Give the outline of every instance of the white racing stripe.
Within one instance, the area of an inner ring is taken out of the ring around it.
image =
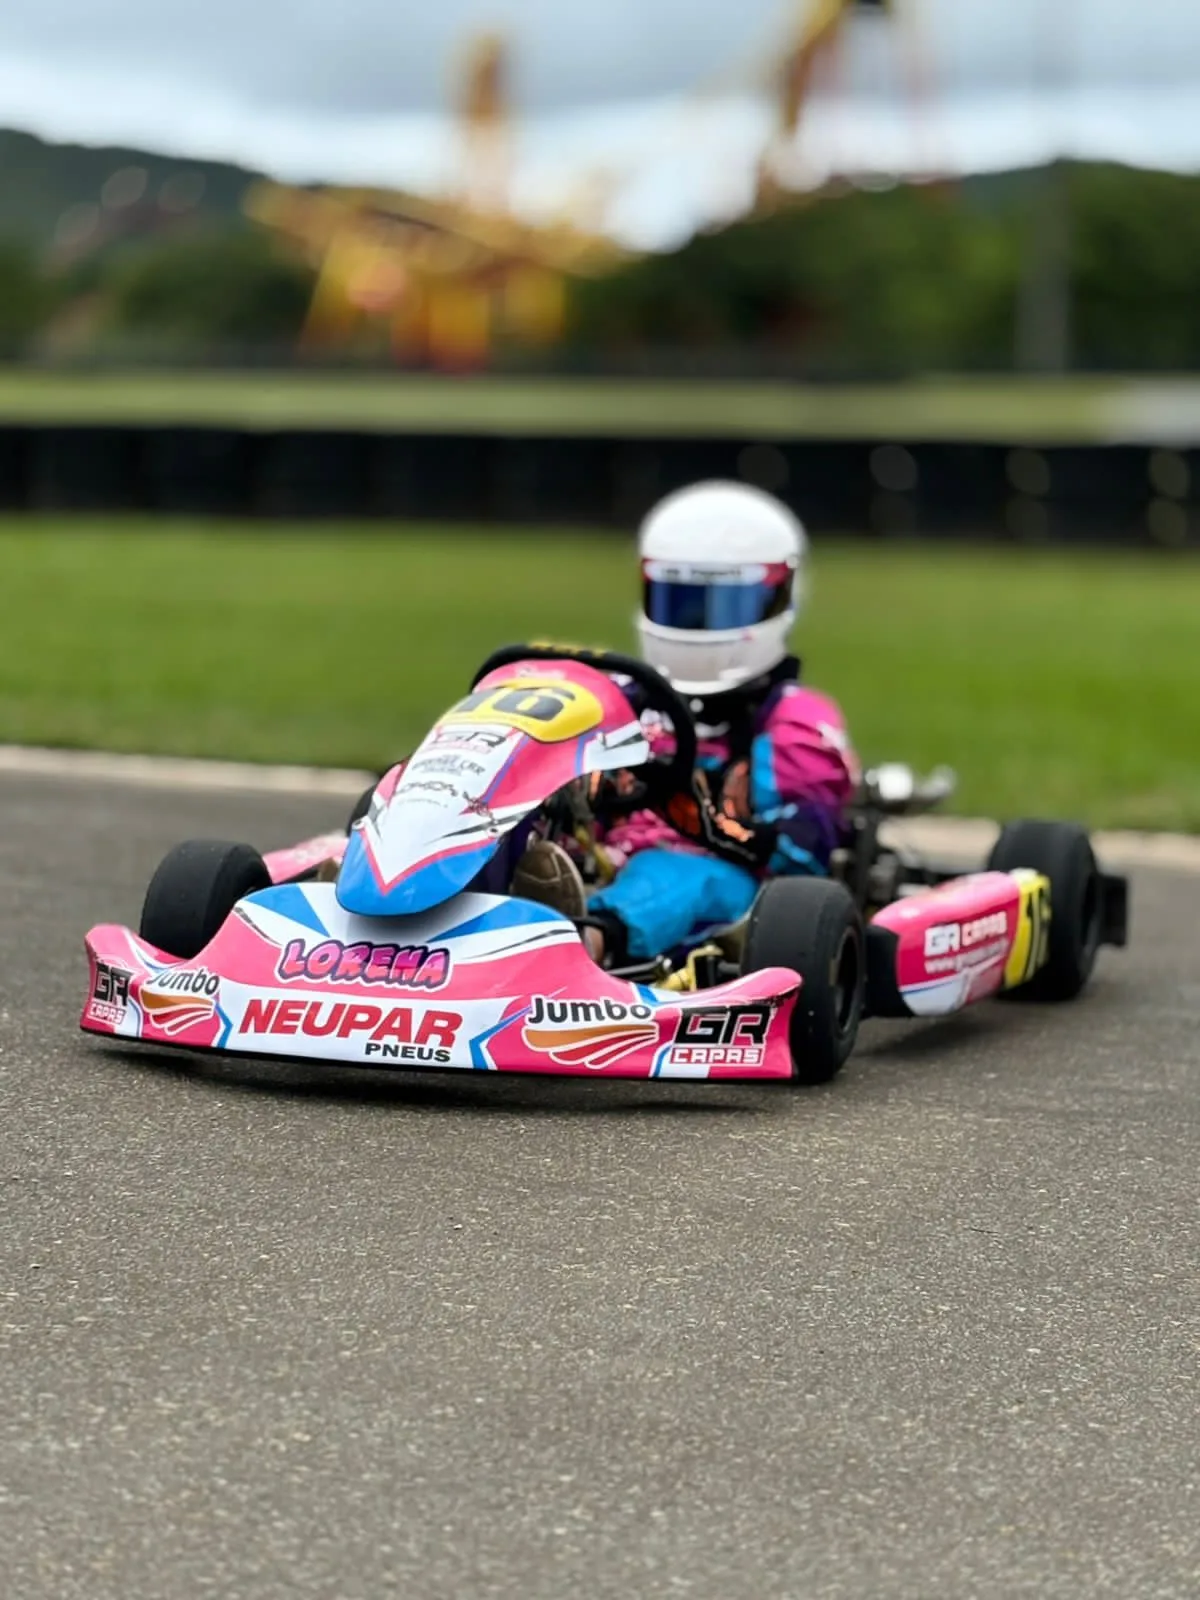
[[[375,775],[364,770],[263,765],[169,757],[132,755],[0,744],[0,773],[81,781],[99,781],[163,789],[357,797]],[[890,824],[890,837],[913,848],[978,866],[998,832],[998,824],[987,820],[949,817],[921,817]],[[1200,873],[1200,837],[1174,834],[1097,831],[1092,837],[1103,863],[1116,867],[1146,866]]]

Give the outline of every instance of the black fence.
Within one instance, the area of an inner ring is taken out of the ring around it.
[[[794,506],[814,533],[1008,538],[1022,542],[1118,543],[1169,546],[1200,544],[1200,449],[1138,445],[1029,447],[998,444],[849,440],[747,443],[746,439],[495,436],[484,434],[403,434],[306,430],[265,432],[189,426],[22,426],[0,427],[0,509],[48,512],[120,512],[291,519],[409,519],[444,522],[631,527],[659,495],[703,477],[736,478],[766,487]]]

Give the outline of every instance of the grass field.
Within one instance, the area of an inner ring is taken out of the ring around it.
[[[76,373],[0,367],[0,421],[35,423],[185,423],[267,428],[287,426],[385,430],[555,433],[698,434],[709,432],[752,438],[858,437],[1055,442],[1086,442],[1200,432],[1200,381],[1190,378],[1137,381],[1083,377],[1052,379],[1013,377],[931,379],[895,384],[814,386],[779,382],[680,382],[493,377],[462,379],[396,374],[245,373],[149,371]]]
[[[0,740],[255,759],[373,766],[410,748],[439,709],[466,689],[473,668],[495,645],[534,635],[629,646],[635,589],[630,541],[585,533],[528,536],[443,529],[277,531],[255,526],[20,519],[0,520],[0,584],[5,616],[0,658]],[[967,813],[1073,815],[1096,825],[1200,829],[1200,565],[1182,557],[862,544],[822,543],[815,554],[811,601],[797,636],[811,679],[843,699],[862,757],[952,763],[963,781],[955,809]]]

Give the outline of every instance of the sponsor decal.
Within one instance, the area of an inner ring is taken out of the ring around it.
[[[423,756],[410,762],[406,770],[414,774],[435,773],[443,773],[464,776],[486,776],[488,769],[486,765],[461,754],[437,754],[430,756]]]
[[[426,747],[441,747],[453,750],[493,750],[513,738],[513,729],[507,726],[478,724],[470,726],[444,722],[434,729],[426,742]]]
[[[530,1049],[548,1055],[559,1064],[600,1070],[636,1050],[658,1042],[655,1008],[643,1003],[627,1004],[612,999],[574,1001],[535,996],[522,1027],[523,1040]]]
[[[130,970],[97,960],[88,1013],[89,1019],[114,1025],[122,1023],[128,1011],[130,985],[133,975]]]
[[[665,1058],[671,1066],[740,1067],[761,1065],[764,1059],[766,1039],[774,1009],[770,1002],[689,1010],[682,1012],[675,1034],[675,1042]]]
[[[219,987],[219,978],[205,968],[182,970],[168,970],[144,982],[140,991],[140,999],[147,1021],[163,1032],[172,1035],[211,1019],[216,1014],[216,997]]]
[[[934,975],[957,974],[984,966],[1007,955],[1010,943],[1008,915],[1004,912],[996,912],[967,922],[935,925],[926,930],[924,948],[926,972]]]
[[[990,939],[1008,936],[1008,918],[1006,912],[1000,911],[963,923],[951,923],[932,926],[926,931],[924,948],[926,957],[937,957],[970,949]]]
[[[532,679],[536,681],[555,683],[562,682],[573,683],[574,681],[568,668],[549,665],[543,662],[528,661],[508,670],[516,679]],[[580,647],[568,647],[566,653],[575,653]],[[546,648],[559,648],[549,644]]]
[[[372,944],[363,942],[348,944],[330,938],[306,948],[304,940],[292,939],[283,948],[276,970],[278,978],[284,980],[378,983],[413,989],[434,990],[444,987],[449,982],[451,967],[450,951],[446,948],[421,945]]]
[[[1009,951],[1009,942],[1007,938],[974,947],[967,951],[941,957],[926,958],[926,973],[937,976],[969,972],[1006,957]]]
[[[457,1012],[433,1010],[415,1011],[409,1006],[393,1006],[333,1000],[256,998],[249,1001],[237,1032],[243,1040],[259,1036],[349,1040],[361,1043],[365,1059],[442,1064],[448,1063],[464,1018]]]
[[[650,559],[643,562],[643,576],[647,581],[691,586],[730,585],[782,585],[791,581],[795,569],[785,561],[766,563],[717,563]]]
[[[395,798],[399,799],[415,792],[455,795],[459,793],[457,786],[446,781],[435,779],[428,780],[408,781],[402,780],[401,786],[397,789]]]

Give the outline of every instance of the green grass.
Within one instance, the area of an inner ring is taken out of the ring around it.
[[[309,532],[236,525],[12,519],[0,522],[0,590],[5,608],[0,658],[0,740],[322,764],[375,765],[405,752],[443,706],[464,691],[474,666],[497,644],[546,635],[628,647],[635,596],[632,542],[618,536],[338,527]],[[842,698],[863,758],[952,763],[963,779],[955,809],[968,813],[1072,815],[1095,825],[1200,829],[1200,565],[1181,555],[1075,553],[834,542],[816,551],[811,600],[798,635],[811,680]]]
[[[681,382],[489,377],[470,379],[391,374],[245,373],[147,371],[79,373],[0,368],[0,421],[32,423],[190,423],[267,428],[280,426],[425,431],[453,429],[477,432],[676,434],[718,433],[745,438],[866,437],[1054,442],[1089,441],[1153,433],[1165,405],[1171,416],[1197,414],[1200,381],[1187,378],[1150,382],[1084,377],[1049,379],[1018,377],[923,379],[905,383],[821,386],[764,382]],[[1143,405],[1151,406],[1150,421],[1142,422]]]

